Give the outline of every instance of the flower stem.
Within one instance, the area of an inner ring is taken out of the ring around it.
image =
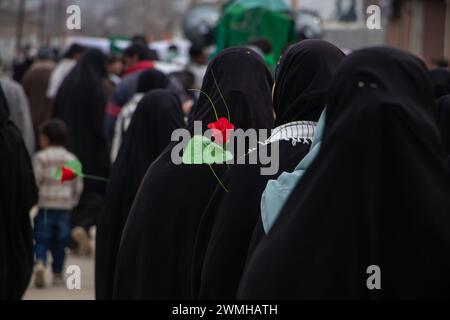
[[[109,179],[103,178],[105,177],[100,177],[91,175],[83,174],[82,177],[85,178],[101,181],[105,182],[109,182]]]
[[[209,96],[209,95],[204,92],[204,91],[197,89],[188,89],[188,91],[197,91],[201,93],[207,97],[207,98],[210,102],[212,106],[216,119],[217,120],[219,119],[218,116],[215,106],[213,102]]]
[[[231,118],[230,113],[228,106],[226,102],[219,86],[217,82],[216,78],[212,69],[211,70],[211,74],[212,74],[215,85],[220,95],[222,100],[223,100],[225,107],[227,111],[228,119],[229,122],[231,122]]]
[[[211,164],[208,164],[210,169],[217,180],[222,188],[228,193],[229,192],[228,190],[223,184],[220,179],[215,172]]]

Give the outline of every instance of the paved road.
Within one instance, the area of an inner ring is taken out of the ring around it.
[[[94,257],[81,257],[72,255],[68,255],[66,261],[66,268],[72,265],[77,265],[80,267],[81,275],[81,289],[69,290],[65,284],[58,286],[53,286],[51,280],[51,273],[49,270],[46,277],[47,285],[44,289],[37,289],[33,283],[33,277],[29,287],[23,298],[25,300],[91,300],[95,298],[94,285]]]

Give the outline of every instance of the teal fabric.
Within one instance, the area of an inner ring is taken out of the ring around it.
[[[268,233],[275,222],[290,194],[307,169],[316,157],[320,149],[325,123],[325,109],[322,113],[319,120],[309,153],[308,153],[291,173],[284,172],[279,176],[277,180],[269,180],[265,189],[262,195],[261,204],[261,216],[264,229],[266,234]]]

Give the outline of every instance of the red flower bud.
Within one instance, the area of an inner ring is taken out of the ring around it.
[[[62,166],[61,171],[61,183],[66,182],[64,181],[69,181],[74,180],[77,176],[72,169],[68,168],[64,166]]]
[[[233,128],[235,128],[233,124],[228,121],[227,118],[221,117],[215,122],[208,124],[208,129],[212,129],[215,141],[215,142],[223,144],[228,142],[230,138],[230,131],[235,129]]]

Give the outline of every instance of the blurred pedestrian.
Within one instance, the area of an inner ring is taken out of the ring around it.
[[[23,77],[28,70],[30,66],[34,63],[37,51],[37,49],[29,45],[26,45],[21,51],[19,57],[16,57],[16,58],[13,65],[13,77],[12,75],[13,80],[21,84]]]
[[[173,130],[184,127],[183,115],[179,99],[172,91],[157,89],[148,92],[139,102],[135,111],[121,147],[117,160],[114,164],[105,202],[105,209],[100,213],[97,226],[96,257],[96,299],[112,299],[116,259],[118,249],[123,229],[130,209],[141,182],[149,166],[155,160],[171,141],[171,137]],[[142,73],[141,78],[145,73],[156,71],[152,70]]]
[[[193,73],[187,70],[181,70],[183,71],[173,72],[170,75],[170,77],[178,82],[181,86],[183,90],[181,94],[182,106],[183,112],[185,116],[185,122],[187,123],[192,115],[193,106],[194,106],[198,99],[198,91],[193,91],[194,87],[195,77]]]
[[[0,180],[2,184],[0,195],[0,300],[13,299],[17,300],[21,298],[27,287],[31,276],[33,265],[33,247],[30,214],[31,207],[37,203],[37,194],[30,157],[23,142],[19,131],[9,118],[9,110],[6,99],[0,85]]]
[[[250,46],[254,46],[260,50],[267,65],[270,70],[274,72],[276,64],[277,63],[276,59],[273,55],[273,49],[272,45],[268,39],[264,38],[259,38],[254,40],[249,43]]]
[[[136,42],[123,51],[124,71],[123,80],[115,87],[109,102],[107,109],[107,114],[106,131],[108,142],[111,143],[114,134],[115,122],[122,108],[133,96],[136,91],[140,73],[146,70],[153,69],[154,67],[154,62],[151,58],[149,47]]]
[[[135,34],[135,35],[131,37],[131,44],[138,44],[144,46],[148,46],[148,41],[146,36],[144,35],[146,34]]]
[[[47,93],[47,97],[50,99],[54,99],[56,96],[60,86],[63,81],[76,64],[80,58],[85,48],[78,44],[72,44],[66,52],[61,60],[56,66],[53,71],[50,78]]]
[[[21,134],[26,147],[30,156],[34,153],[36,144],[35,143],[35,138],[29,105],[27,97],[21,85],[3,74],[2,70],[1,59],[0,62],[0,84],[2,87],[8,104],[11,121],[17,126]]]
[[[108,55],[106,66],[109,80],[113,86],[115,86],[121,82],[122,78],[123,68],[123,64],[121,59],[115,55],[110,55],[109,57]]]
[[[52,261],[53,284],[57,285],[63,283],[63,269],[65,258],[65,251],[70,235],[69,213],[78,203],[83,187],[82,177],[77,177],[73,180],[64,182],[55,179],[55,174],[59,168],[63,167],[66,163],[79,160],[73,154],[66,150],[64,146],[66,141],[67,129],[63,121],[52,119],[41,127],[39,138],[41,151],[37,152],[33,160],[36,183],[39,191],[38,213],[34,220],[34,233],[36,262],[34,283],[39,289],[46,286],[45,272],[47,261],[47,252],[51,251]]]
[[[190,61],[188,65],[186,66],[186,70],[190,72],[194,75],[194,84],[192,89],[200,89],[202,85],[203,78],[205,74],[207,68],[208,58],[207,52],[205,47],[200,47],[196,45],[192,45],[189,51]]]
[[[23,87],[28,98],[34,130],[34,134],[37,140],[38,139],[40,127],[52,117],[52,108],[51,101],[47,96],[47,92],[51,75],[54,69],[55,65],[52,55],[52,51],[46,48],[43,48],[39,50],[35,63],[33,63],[24,76],[22,82]],[[39,149],[38,141],[36,141],[36,145]]]
[[[153,90],[167,88],[169,84],[169,78],[164,74],[158,70],[152,69],[143,72],[139,74],[137,89],[131,100],[122,108],[118,116],[115,126],[114,138],[113,138],[111,150],[111,161],[114,162],[116,158],[124,136],[129,126],[137,106],[139,102],[145,94]]]
[[[96,49],[90,49],[84,52],[80,60],[62,83],[55,101],[55,117],[63,120],[66,124],[68,129],[67,146],[69,151],[75,154],[82,164],[85,173],[102,177],[109,177],[109,152],[104,130],[105,109],[107,104],[107,98],[111,89],[106,68],[106,57],[102,52]],[[85,179],[83,192],[79,203],[71,215],[72,237],[79,245],[80,251],[87,255],[92,254],[92,248],[88,237],[90,228],[95,224],[97,213],[102,210],[106,185],[103,181]]]
[[[170,44],[172,45],[169,45],[165,59],[165,63],[166,62],[170,64],[175,63],[176,65],[177,61],[178,57],[179,59],[180,54],[178,46],[174,44]]]

